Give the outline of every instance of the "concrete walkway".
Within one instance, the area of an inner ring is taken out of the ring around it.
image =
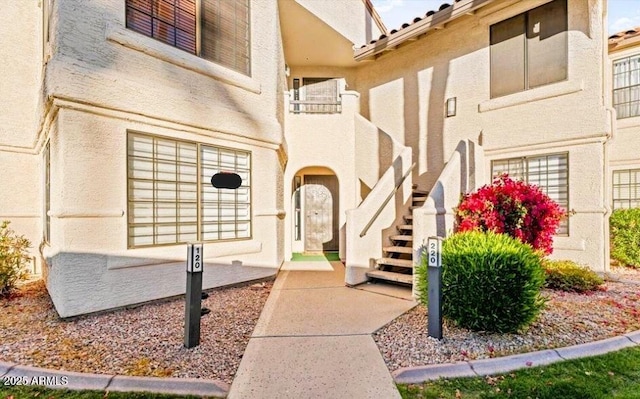
[[[344,284],[344,265],[340,262],[296,262],[286,263],[279,274],[246,350],[228,395],[230,399],[259,398],[400,398],[393,380],[371,335],[375,331],[414,306],[408,291],[392,287],[386,290],[376,287],[371,290],[346,288]]]

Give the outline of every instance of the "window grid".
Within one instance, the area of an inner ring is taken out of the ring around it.
[[[511,178],[539,186],[549,197],[555,201],[567,212],[569,207],[568,160],[568,154],[564,153],[562,154],[553,154],[538,156],[507,159],[492,161],[492,175],[496,177],[506,172]],[[561,235],[565,236],[569,235],[569,223],[567,217],[559,225],[556,235]]]
[[[129,247],[137,247],[178,244],[196,240],[205,241],[246,238],[251,238],[250,195],[250,152],[221,148],[202,144],[163,138],[135,133],[129,133],[128,164],[128,216],[129,230],[128,237]],[[209,180],[211,176],[221,170],[236,172],[243,178],[243,185],[237,190],[219,190],[212,187]],[[213,164],[201,161],[206,151],[231,154],[235,162]],[[217,210],[210,216],[204,203],[214,204]],[[208,234],[214,228],[216,234]],[[232,210],[224,213],[221,209]],[[215,201],[209,201],[213,195]]]
[[[613,104],[617,114],[617,118],[621,119],[640,115],[640,54],[624,58],[614,61],[613,68]]]
[[[617,170],[613,172],[613,182],[612,186],[613,190],[613,209],[640,208],[640,169],[628,169],[626,170]]]

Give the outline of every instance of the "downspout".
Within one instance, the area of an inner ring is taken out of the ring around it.
[[[610,238],[609,219],[612,212],[611,201],[612,193],[610,187],[611,178],[609,164],[609,151],[610,143],[617,129],[617,118],[616,111],[612,106],[612,67],[609,56],[608,50],[607,19],[608,10],[606,1],[604,0],[602,14],[602,51],[603,55],[602,82],[602,92],[603,105],[608,115],[608,131],[605,139],[603,143],[603,173],[604,201],[604,216],[603,221],[604,241],[603,245],[604,251],[604,273],[609,272],[610,266]]]

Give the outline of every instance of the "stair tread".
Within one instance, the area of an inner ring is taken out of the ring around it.
[[[413,284],[413,276],[410,274],[405,274],[378,270],[374,270],[366,273],[367,276],[372,278],[389,281],[398,282],[406,284]]]
[[[420,208],[424,205],[419,205],[417,206],[410,206],[409,209],[412,210],[419,208]]]
[[[411,247],[394,246],[391,246],[387,247],[383,247],[383,250],[388,253],[393,253],[412,254],[413,252],[413,248]]]
[[[376,263],[379,265],[386,265],[402,267],[413,268],[413,261],[409,259],[384,258],[376,259]]]
[[[416,189],[413,189],[412,192],[414,195],[417,194],[428,196],[428,191]]]
[[[412,230],[413,228],[414,227],[410,224],[403,224],[405,225],[400,225],[396,227],[400,230]]]
[[[391,240],[404,241],[412,241],[413,237],[410,235],[393,235],[389,237]]]
[[[413,219],[413,215],[407,215],[403,216],[405,220],[411,220]]]

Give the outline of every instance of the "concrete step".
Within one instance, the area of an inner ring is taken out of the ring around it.
[[[408,230],[412,230],[413,228],[414,227],[410,224],[406,224],[402,225],[396,226],[398,230],[403,231]]]
[[[377,265],[381,266],[383,265],[399,267],[408,268],[412,269],[413,267],[413,261],[409,259],[384,258],[381,258],[376,260]]]
[[[415,196],[415,194],[412,198],[412,202],[415,203],[423,203],[427,200],[428,196]]]
[[[369,278],[388,281],[411,285],[413,281],[413,276],[409,274],[405,274],[378,270],[374,270],[366,273]]]
[[[413,253],[413,248],[411,247],[394,246],[390,246],[388,247],[383,247],[383,251],[390,253],[411,254]]]
[[[424,190],[414,189],[413,188],[412,192],[414,196],[417,195],[422,195],[427,196],[429,192]]]
[[[393,235],[389,237],[389,238],[394,241],[412,241],[413,237],[410,235]]]
[[[406,220],[404,221],[407,221],[408,222],[413,220],[413,216],[411,213],[410,215],[406,215],[402,217]]]
[[[415,209],[420,208],[424,205],[416,205],[418,206],[413,205],[415,206],[410,206],[409,208],[412,212]]]

